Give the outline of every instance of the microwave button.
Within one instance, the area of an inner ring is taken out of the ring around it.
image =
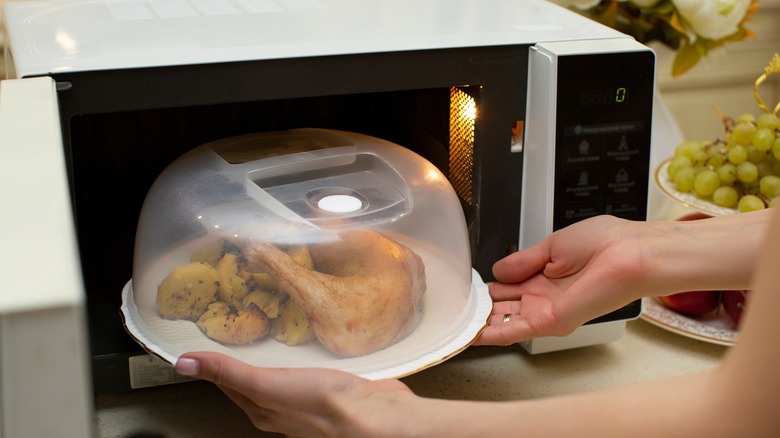
[[[643,157],[641,148],[643,144],[643,140],[640,133],[622,133],[605,136],[605,155],[608,162],[620,162],[637,161]]]
[[[640,179],[644,174],[637,164],[626,163],[624,164],[611,166],[606,169],[605,194],[609,199],[631,198],[637,197],[644,186]]]
[[[563,155],[563,165],[568,168],[590,166],[597,165],[603,161],[604,149],[604,136],[572,136],[564,139],[561,151]]]
[[[592,202],[600,200],[603,182],[602,181],[602,171],[597,168],[591,167],[589,168],[571,169],[564,171],[560,181],[558,181],[558,194],[564,202],[581,202],[590,201]]]

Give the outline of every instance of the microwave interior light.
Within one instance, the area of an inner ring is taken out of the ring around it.
[[[474,98],[459,87],[452,87],[450,91],[449,159],[449,176],[450,182],[461,200],[471,206],[473,202],[472,194],[473,184],[473,161],[475,138],[475,127],[477,112],[477,104]]]

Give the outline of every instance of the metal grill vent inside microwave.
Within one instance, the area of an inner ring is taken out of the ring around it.
[[[449,181],[460,198],[469,206],[473,203],[472,195],[473,181],[473,163],[476,113],[477,109],[475,99],[459,88],[453,87],[450,91],[449,152]]]

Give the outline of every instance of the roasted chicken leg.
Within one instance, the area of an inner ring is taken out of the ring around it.
[[[260,241],[250,241],[244,250],[245,260],[249,269],[265,270],[278,281],[282,290],[290,295],[303,310],[311,321],[318,339],[329,350],[343,357],[361,356],[381,349],[398,341],[413,318],[426,288],[425,269],[421,258],[407,247],[375,231],[369,230],[350,230],[339,234],[340,239],[332,242],[312,244],[310,248],[316,271],[303,267],[283,251],[268,243]]]

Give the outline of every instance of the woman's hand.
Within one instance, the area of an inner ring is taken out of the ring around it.
[[[265,431],[282,433],[289,436],[355,436],[394,437],[405,436],[405,428],[421,428],[420,419],[406,421],[418,415],[412,402],[418,399],[404,384],[396,380],[370,381],[345,372],[327,369],[258,368],[218,353],[186,353],[176,362],[176,370],[181,374],[213,382],[245,412],[256,427]]]
[[[506,345],[542,336],[562,336],[570,333],[585,322],[620,308],[638,298],[695,290],[750,289],[752,273],[757,263],[757,254],[767,230],[772,211],[766,210],[692,221],[670,221],[636,222],[609,216],[599,216],[584,220],[557,231],[538,244],[505,257],[494,265],[493,273],[497,281],[489,285],[494,305],[489,325],[474,345]]]
[[[492,270],[497,282],[489,284],[491,296],[494,302],[493,313],[488,326],[474,345],[506,345],[541,336],[562,336],[570,333],[585,322],[619,308],[642,296],[635,289],[638,280],[644,276],[640,229],[637,223],[608,216],[600,216],[579,222],[553,233],[537,245],[510,255],[495,264]]]

